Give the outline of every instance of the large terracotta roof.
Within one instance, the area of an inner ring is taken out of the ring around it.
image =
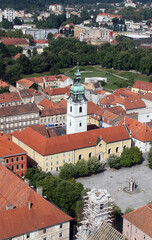
[[[140,80],[136,81],[132,87],[132,88],[136,88],[140,90],[140,89],[143,90],[148,91],[146,92],[151,91],[152,91],[152,83],[143,81],[138,81]]]
[[[109,111],[105,111],[102,116],[104,118],[108,119],[109,120],[113,120],[119,116]]]
[[[22,180],[12,172],[4,166],[0,164],[0,239],[6,239],[13,237],[18,236],[22,234],[32,232],[47,227],[65,222],[71,220],[71,218],[53,204],[49,202],[39,195],[33,190]],[[14,208],[9,210],[6,210],[7,205],[9,205],[12,204]],[[28,203],[31,202],[31,209],[28,208]]]
[[[114,95],[119,96],[126,97],[133,96],[137,96],[138,94],[139,93],[135,93],[130,90],[131,89],[126,88],[122,88],[120,89],[116,89],[113,93]]]
[[[97,105],[91,101],[88,101],[87,104],[87,115],[91,115],[95,113],[96,113],[100,114],[101,110],[101,108]]]
[[[108,111],[113,113],[117,115],[125,115],[126,113],[126,111],[124,110],[125,109],[120,106],[115,106],[117,107],[110,107],[105,109],[108,110]]]
[[[23,38],[15,38],[1,37],[0,40],[3,44],[8,45],[29,45],[29,43],[27,39]]]
[[[125,116],[122,120],[121,120],[119,125],[121,125],[125,123],[129,130],[131,130],[131,134],[133,138],[137,139],[143,142],[148,142],[152,140],[152,129],[148,126],[145,124],[138,121]]]
[[[144,206],[135,210],[134,211],[127,214],[122,217],[127,220],[132,224],[142,231],[144,233],[150,237],[151,239],[152,237],[152,204],[151,204]]]
[[[52,138],[48,138],[46,139],[41,135],[29,127],[24,130],[20,132],[15,131],[12,135],[33,149],[37,152],[44,156],[53,154],[60,153],[77,149],[93,146],[95,146],[97,142],[97,139],[101,137],[102,135],[102,139],[107,143],[109,143],[123,140],[130,139],[130,137],[125,127],[126,126],[118,126],[114,127],[106,128],[102,129],[98,129],[90,131],[62,136]]]
[[[144,99],[147,100],[152,101],[152,93],[151,92],[147,92],[146,94],[139,96],[142,98],[140,99]]]
[[[0,103],[7,103],[12,102],[21,101],[21,99],[18,93],[14,92],[10,92],[12,93],[4,93],[0,94]]]
[[[39,110],[35,103],[29,103],[27,104],[18,105],[14,106],[2,107],[0,109],[0,116],[12,116],[25,113],[38,112]]]
[[[0,157],[4,157],[16,155],[26,153],[25,150],[24,150],[20,147],[10,140],[11,139],[4,135],[0,137]]]
[[[20,90],[19,92],[22,99],[28,98],[32,98],[33,96],[33,95],[29,89],[23,89],[25,90]]]

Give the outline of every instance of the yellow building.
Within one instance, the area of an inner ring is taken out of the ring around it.
[[[152,93],[152,83],[143,81],[139,81],[139,80],[135,82],[131,89],[132,92],[136,93],[140,93],[145,94],[149,92],[150,93]]]
[[[78,133],[49,138],[45,137],[38,132],[29,127],[24,130],[20,132],[14,132],[12,138],[13,141],[27,152],[29,157],[39,164],[38,165],[46,172],[55,170],[58,171],[62,167],[64,163],[71,163],[75,164],[78,160],[83,159],[88,160],[91,156],[96,156],[101,162],[106,160],[110,154],[115,154],[119,156],[126,147],[131,148],[131,139],[129,134],[127,130],[123,124],[123,126],[119,126],[101,129],[97,129],[85,132]]]

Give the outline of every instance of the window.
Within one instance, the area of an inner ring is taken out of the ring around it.
[[[3,122],[3,119],[1,119],[1,122]]]
[[[126,149],[126,145],[122,148],[125,149]]]
[[[9,128],[9,124],[6,124],[6,128]]]
[[[116,153],[120,152],[119,151],[119,147],[116,147]]]
[[[8,120],[10,119],[6,118],[6,122],[10,121]]]
[[[14,166],[12,164],[11,169],[14,170]]]
[[[26,238],[29,238],[30,236],[30,234],[27,234]]]
[[[21,160],[24,160],[24,156],[21,156]]]
[[[56,163],[57,164],[59,164],[58,160]]]
[[[16,161],[20,160],[18,159],[20,158],[16,157]]]
[[[62,224],[60,224],[60,230],[62,228]]]
[[[23,123],[24,127],[26,124],[24,121]]]
[[[53,167],[51,167],[51,172],[53,169]]]
[[[51,165],[53,165],[53,162],[51,162]]]
[[[89,156],[90,159],[92,155],[92,154],[90,151]]]
[[[17,171],[19,169],[19,165],[17,163],[16,168]]]
[[[70,163],[70,158],[68,160]]]
[[[48,161],[46,164],[46,167],[48,167]]]
[[[58,159],[58,154],[56,156]]]
[[[6,159],[6,163],[9,163],[9,159]]]
[[[1,125],[1,129],[5,128],[3,127],[5,126]]]
[[[70,106],[70,112],[72,112],[72,106]]]
[[[21,126],[21,122],[19,122],[19,126]]]
[[[80,161],[82,159],[82,155],[80,154],[78,158]]]
[[[102,210],[104,205],[102,204],[100,204],[100,210]]]
[[[11,158],[11,162],[14,162],[14,160],[15,159]]]
[[[22,178],[24,175],[23,171],[21,174]]]
[[[108,154],[110,154],[111,153],[111,149],[108,149]]]
[[[48,172],[48,168],[46,168],[46,172]]]
[[[70,120],[70,127],[72,125]]]
[[[22,162],[21,166],[22,170],[24,168],[24,164]]]
[[[65,153],[63,153],[63,156],[65,156]]]
[[[63,163],[65,163],[65,159],[64,158]]]
[[[146,236],[144,235],[143,239],[146,239]]]
[[[59,237],[62,237],[62,231],[59,235]]]
[[[79,107],[79,113],[82,113],[82,107]]]
[[[80,122],[79,125],[79,127],[82,127],[82,122]]]

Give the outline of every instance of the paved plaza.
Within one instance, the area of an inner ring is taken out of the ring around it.
[[[126,208],[130,207],[135,209],[144,205],[151,201],[152,201],[152,169],[151,169],[147,166],[147,162],[144,161],[141,165],[136,166],[129,168],[125,168],[117,170],[107,168],[107,170],[99,174],[88,177],[81,178],[77,179],[77,182],[81,182],[84,186],[86,188],[98,188],[107,189],[111,196],[114,200],[117,205],[121,208],[122,212],[124,212]],[[140,190],[140,192],[135,194],[129,194],[124,192],[122,188],[128,187],[128,182],[130,177],[134,177],[136,182]]]

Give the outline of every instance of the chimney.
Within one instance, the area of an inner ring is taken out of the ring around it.
[[[29,187],[29,180],[28,179],[24,179],[24,181]]]
[[[40,187],[37,187],[37,194],[39,194],[42,198],[42,186],[38,186]]]
[[[10,204],[6,206],[6,210],[14,209],[13,208],[13,204]]]
[[[29,202],[28,200],[28,209],[31,210],[32,205],[30,200]]]

